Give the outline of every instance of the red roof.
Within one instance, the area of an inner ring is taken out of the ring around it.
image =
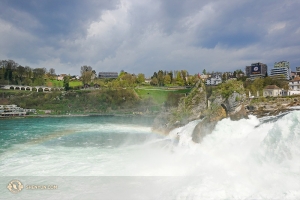
[[[300,77],[296,77],[290,82],[300,81]]]

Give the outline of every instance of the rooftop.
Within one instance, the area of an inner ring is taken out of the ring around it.
[[[265,89],[280,89],[278,86],[274,85],[269,85],[264,88]]]
[[[300,81],[300,77],[295,77],[292,81],[292,82],[296,81]]]

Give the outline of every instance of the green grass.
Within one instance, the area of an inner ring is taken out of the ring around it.
[[[63,87],[63,81],[53,80],[48,80],[46,84],[47,86],[54,87]],[[70,81],[69,84],[70,87],[82,86],[83,85],[81,81],[75,80],[74,81]]]
[[[140,98],[152,98],[155,102],[155,103],[159,104],[163,104],[167,99],[169,93],[186,93],[190,92],[191,89],[172,90],[167,90],[167,88],[164,89],[155,87],[149,87],[145,88],[135,89],[136,93],[138,94]]]
[[[81,81],[70,81],[69,84],[70,87],[82,86],[83,85]]]
[[[46,83],[47,86],[52,87],[63,87],[63,81],[53,80],[48,80]]]
[[[5,94],[11,94],[9,95],[16,94],[27,94],[32,92],[33,91],[25,90],[20,90],[16,89],[18,90],[8,89],[10,90],[6,89],[0,89],[0,93],[2,96],[3,92]],[[1,95],[0,97],[1,99]]]

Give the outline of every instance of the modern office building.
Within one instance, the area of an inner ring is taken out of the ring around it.
[[[246,72],[246,76],[253,80],[253,79],[258,78],[262,78],[266,76],[267,72],[267,65],[259,62],[257,63],[252,63],[251,66],[246,66],[245,71]]]
[[[275,68],[282,68],[287,67],[285,68],[290,68],[290,65],[288,61],[278,61],[280,62],[275,62],[274,67]]]
[[[291,74],[289,62],[285,61],[281,61],[279,62],[275,62],[274,67],[270,72],[270,76],[277,78],[289,80],[291,79]]]

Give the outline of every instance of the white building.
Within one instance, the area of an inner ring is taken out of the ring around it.
[[[275,62],[274,67],[271,71],[270,76],[272,77],[279,78],[283,78],[287,80],[290,80],[291,76],[291,74],[289,62],[285,61],[281,61],[279,62]]]
[[[68,75],[65,74],[61,74],[57,76],[57,80],[60,81],[64,80],[64,77]]]
[[[206,81],[206,85],[217,85],[221,83],[222,83],[222,79],[221,79],[220,75],[216,75],[216,76],[208,78]]]
[[[264,97],[271,96],[271,97],[286,96],[287,94],[288,93],[284,90],[275,85],[270,85],[266,86],[263,90],[263,95]]]
[[[300,91],[298,90],[288,90],[288,94],[286,95],[290,96],[295,95],[300,95]]]
[[[299,90],[300,92],[300,77],[297,77],[293,79],[294,80],[289,81],[289,89],[292,90],[296,90],[294,91]]]

